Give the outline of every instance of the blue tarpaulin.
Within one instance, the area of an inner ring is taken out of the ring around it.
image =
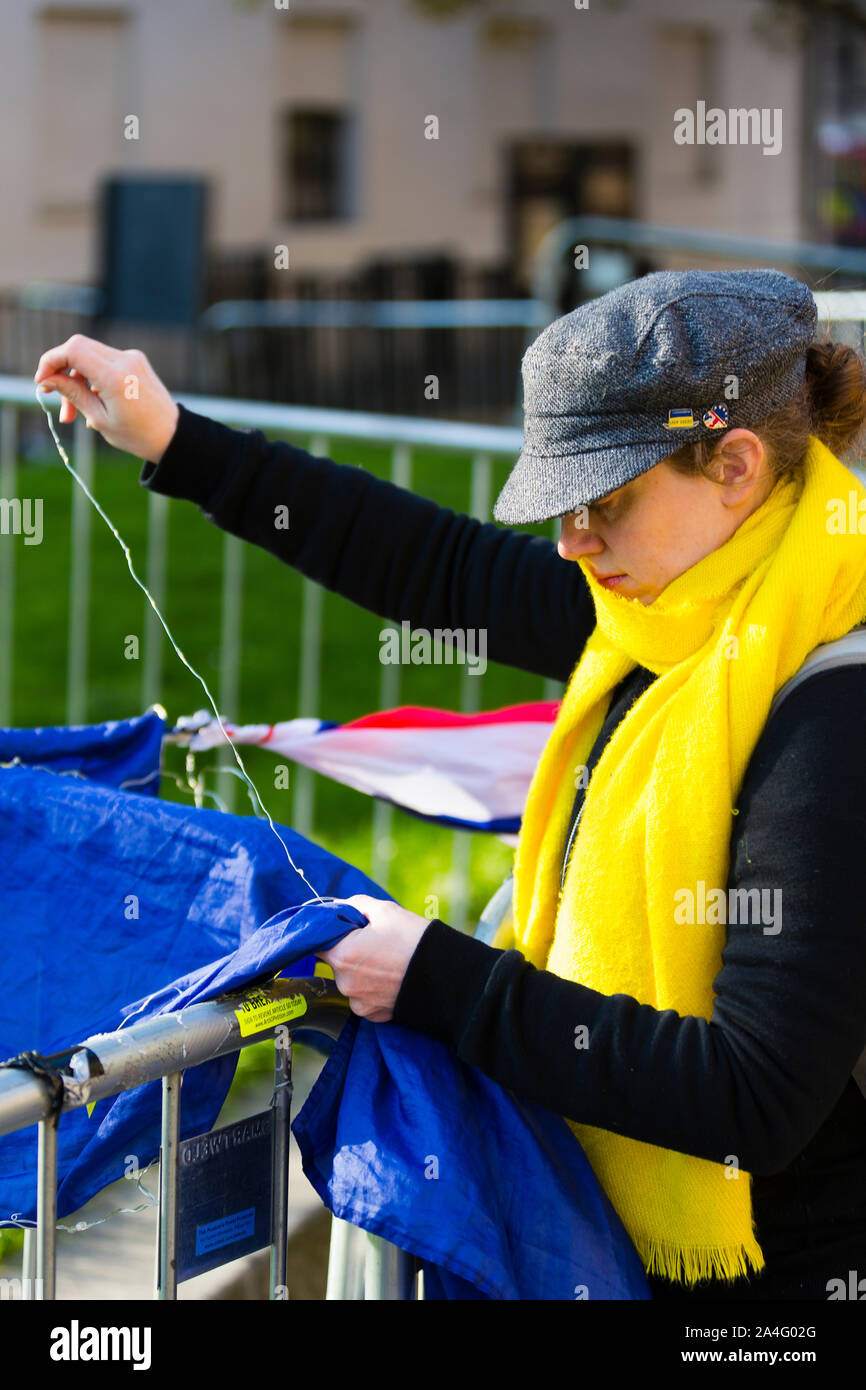
[[[146,795],[118,791],[73,777],[20,766],[0,770],[0,841],[4,850],[0,890],[0,984],[0,1059],[32,1048],[47,1054],[78,1044],[91,1034],[119,1029],[136,1001],[156,996],[139,1016],[151,1016],[166,1003],[163,992],[181,1001],[173,983],[203,971],[215,974],[222,959],[236,952],[276,913],[313,897],[347,897],[359,892],[388,896],[360,871],[284,826],[279,831],[312,889],[293,870],[266,821],[176,804]],[[65,1115],[59,1130],[59,1214],[74,1211],[106,1184],[124,1174],[124,1155],[135,1154],[142,1167],[158,1150],[159,1084],[96,1105],[91,1118],[83,1108]],[[215,1122],[237,1063],[231,1056],[188,1071],[183,1088],[183,1138],[202,1132]],[[0,1139],[0,1218],[14,1211],[33,1216],[36,1130]],[[246,979],[280,970],[280,943],[274,934],[257,960],[245,953]],[[311,974],[316,963],[308,954],[294,974]]]
[[[419,1257],[425,1274],[425,1298],[517,1300],[638,1300],[651,1298],[643,1266],[627,1233],[566,1122],[548,1110],[515,1097],[434,1038],[391,1024],[377,1024],[351,1017],[292,1127],[300,1148],[305,1172],[329,1210]]]
[[[159,776],[161,744],[166,722],[164,715],[154,709],[141,716],[89,726],[50,726],[38,728],[0,728],[0,764],[17,761],[29,765],[46,767],[58,772],[78,772],[93,781],[118,788],[122,787],[155,796],[159,794]]]
[[[169,803],[39,769],[20,766],[0,770],[0,832],[6,853],[0,895],[4,987],[0,993],[0,1057],[33,1048],[49,1054],[137,1019],[174,1010],[291,968],[290,974],[312,973],[313,955],[365,921],[357,909],[331,901],[317,904],[264,821]],[[391,1024],[374,1024],[351,1016],[294,1126],[308,1175],[325,1203],[338,1214],[418,1255],[424,1263],[428,1298],[648,1298],[648,1288],[637,1253],[564,1120],[515,1098],[435,1040]],[[143,1168],[158,1151],[160,1085],[152,1083],[63,1116],[59,1129],[59,1215],[67,1215],[121,1174],[131,1153]],[[389,895],[359,871],[283,826],[279,828],[294,860],[323,899]],[[206,1132],[217,1119],[237,1061],[229,1056],[187,1071],[182,1092],[182,1138]],[[0,1217],[34,1215],[36,1141],[34,1129],[0,1139]]]

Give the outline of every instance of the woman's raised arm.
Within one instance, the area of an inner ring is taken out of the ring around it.
[[[382,617],[417,628],[462,630],[468,647],[468,630],[485,631],[486,658],[566,682],[596,622],[592,600],[580,567],[561,558],[552,541],[462,515],[352,465],[340,465],[285,442],[269,441],[261,431],[233,429],[176,404],[142,352],[125,352],[77,335],[42,356],[35,380],[50,383],[65,396],[60,421],[69,422],[77,408],[108,442],[145,460],[140,482],[154,491],[193,501],[215,525],[266,549],[308,577]]]

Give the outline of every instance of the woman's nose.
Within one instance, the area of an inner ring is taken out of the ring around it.
[[[561,518],[561,532],[557,547],[560,557],[568,559],[576,559],[586,555],[595,554],[604,549],[604,543],[593,531],[590,524],[579,524],[585,520],[585,512],[571,512]]]

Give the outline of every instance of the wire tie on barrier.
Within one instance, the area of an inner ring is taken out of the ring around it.
[[[294,1090],[293,1081],[288,1081],[279,1083],[274,1086],[273,1092],[269,1102],[269,1108],[276,1109],[278,1101],[278,1092],[286,1089],[290,1106],[293,1098]]]

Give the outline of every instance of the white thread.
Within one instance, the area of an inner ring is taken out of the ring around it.
[[[177,655],[190,672],[200,683],[211,705],[220,730],[233,753],[242,775],[274,834],[282,846],[291,867],[312,890],[316,901],[325,901],[294,862],[286,844],[276,827],[243,763],[237,749],[228,734],[206,681],[192,666],[178,646],[162,614],[146,586],[136,574],[132,564],[130,550],[111,521],[70,462],[55,428],[49,406],[37,387],[36,398],[46,415],[51,433],[63,463],[116,538],[124,553],[131,576],[146,597],[162,626]]]
[[[120,1208],[112,1210],[96,1220],[88,1222],[79,1221],[72,1227],[56,1221],[54,1229],[70,1233],[77,1234],[91,1229],[120,1214],[134,1214],[158,1205],[158,1197],[143,1186],[143,1178],[158,1159],[153,1159],[138,1175],[136,1185],[142,1196],[147,1197],[147,1201],[132,1208]],[[23,1220],[14,1215],[7,1219],[0,1219],[0,1228],[37,1229],[38,1223],[34,1220]]]

